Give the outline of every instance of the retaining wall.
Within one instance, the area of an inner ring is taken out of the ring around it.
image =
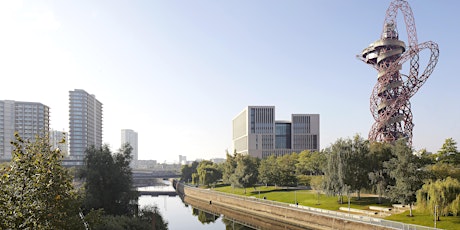
[[[210,206],[214,205],[221,206],[239,212],[259,217],[273,220],[297,226],[302,228],[313,229],[333,229],[356,230],[367,230],[372,229],[376,230],[391,229],[396,229],[394,228],[374,225],[356,220],[352,220],[309,211],[298,207],[294,205],[285,204],[281,203],[254,198],[236,196],[210,190],[194,188],[194,187],[185,186],[181,183],[175,182],[177,192],[187,197],[190,197],[207,204]]]

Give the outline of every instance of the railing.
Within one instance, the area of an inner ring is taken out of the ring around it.
[[[184,184],[187,188],[196,190],[200,190],[202,192],[212,194],[212,193],[221,195],[219,196],[229,197],[246,201],[261,203],[278,207],[283,207],[288,209],[307,212],[329,217],[333,217],[338,219],[342,219],[350,221],[365,223],[370,225],[387,227],[387,228],[407,230],[429,230],[440,229],[438,228],[434,228],[418,225],[408,224],[400,222],[392,221],[366,216],[347,213],[328,210],[299,205],[285,203],[252,197],[243,196],[232,194],[211,190],[202,189],[187,185]]]

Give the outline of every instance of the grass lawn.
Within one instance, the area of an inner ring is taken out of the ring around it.
[[[245,196],[252,196],[258,198],[266,197],[266,199],[276,201],[294,204],[296,200],[301,205],[336,211],[338,211],[340,207],[348,207],[347,197],[344,196],[343,204],[339,204],[336,196],[328,196],[321,193],[318,204],[318,197],[316,192],[311,190],[298,190],[286,189],[279,187],[267,186],[269,187],[262,186],[255,188],[247,188],[245,193],[243,188],[232,188],[229,186],[216,186],[213,190]],[[412,224],[434,227],[434,222],[433,215],[418,212],[415,210],[413,211],[414,217],[409,217],[409,211],[399,214],[395,214],[384,219],[395,221]],[[350,203],[351,208],[367,210],[369,206],[376,206],[391,207],[391,203],[385,199],[383,204],[377,204],[377,197],[370,197],[364,196],[359,200],[352,196]],[[448,229],[460,229],[460,217],[448,216],[450,217],[441,217],[441,221],[437,221],[437,228]]]

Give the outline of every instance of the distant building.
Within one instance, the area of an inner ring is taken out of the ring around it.
[[[226,159],[222,158],[214,158],[210,159],[210,161],[217,164],[222,163],[226,161]]]
[[[13,147],[10,142],[14,140],[14,133],[17,132],[22,139],[33,141],[36,135],[43,136],[49,133],[49,107],[43,104],[35,102],[23,102],[8,100],[0,100],[0,160],[11,160]]]
[[[132,148],[132,153],[133,159],[132,157],[132,162],[131,166],[134,166],[138,160],[138,133],[130,129],[122,129],[121,132],[121,145],[124,146],[127,142]]]
[[[184,165],[187,163],[187,157],[182,155],[179,155],[179,164]]]
[[[278,156],[295,152],[298,153],[305,150],[318,151],[320,144],[320,123],[319,114],[291,114],[291,121],[275,121],[275,106],[249,106],[233,119],[233,137],[234,149],[239,153],[248,154],[255,157],[264,158],[273,155]]]
[[[69,143],[68,138],[68,133],[63,131],[51,130],[49,136],[50,140],[50,144],[53,150],[54,149],[59,148],[64,156],[67,156],[68,154],[68,147]],[[66,141],[63,143],[59,143],[63,140]]]
[[[135,168],[140,169],[154,169],[156,167],[157,163],[157,161],[155,160],[138,160],[136,165],[137,167]]]
[[[96,99],[94,95],[89,94],[85,91],[80,89],[76,89],[73,91],[69,91],[69,154],[70,154],[69,158],[76,161],[80,161],[82,165],[85,154],[85,150],[89,147],[94,146],[98,148],[102,146],[102,103]]]

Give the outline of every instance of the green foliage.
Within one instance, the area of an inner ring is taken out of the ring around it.
[[[203,224],[206,224],[213,223],[220,217],[210,213],[209,213],[205,211],[199,209],[193,208],[192,210],[192,214],[195,216],[197,216],[199,221]]]
[[[460,180],[460,168],[453,165],[453,164],[439,162],[435,164],[427,167],[427,168],[430,173],[431,177],[435,180],[439,179],[443,179],[447,177],[451,177]]]
[[[281,186],[296,186],[297,184],[296,169],[296,165],[298,162],[297,157],[298,159],[298,155],[295,153],[291,154],[288,154],[277,157],[277,163],[279,172],[277,180],[277,184]]]
[[[183,165],[181,169],[181,178],[180,180],[187,183],[193,181],[192,178],[193,173],[197,173],[197,168],[199,163],[196,161],[195,161],[190,165]]]
[[[162,218],[161,214],[156,206],[148,206],[142,209],[141,209],[138,216],[121,216],[105,215],[101,209],[99,210],[90,212],[86,217],[88,219],[88,223],[90,223],[91,229],[96,230],[149,230],[153,229],[158,230],[168,230],[168,223]]]
[[[245,188],[254,186],[257,182],[258,176],[258,169],[259,163],[258,158],[255,158],[248,155],[242,155],[238,157],[237,158],[237,166],[234,173],[231,177],[230,179],[232,186],[240,187]]]
[[[321,175],[326,165],[326,157],[324,153],[315,151],[316,152],[311,152],[308,150],[303,150],[298,156],[298,162],[296,165],[296,173],[298,174],[311,175]]]
[[[223,183],[227,184],[231,184],[230,177],[233,175],[237,165],[237,161],[236,160],[239,155],[235,152],[233,156],[231,155],[227,152],[226,155],[226,160],[223,164],[223,173],[222,177]]]
[[[348,196],[353,191],[358,192],[358,200],[359,198],[360,190],[368,186],[368,175],[370,170],[367,161],[369,153],[369,143],[358,135],[357,135],[352,139],[339,139],[331,146],[325,150],[327,157],[327,165],[325,169],[324,187],[328,194],[335,194],[339,195],[340,202],[342,202],[342,196],[345,192]]]
[[[442,180],[439,179],[435,181],[431,180],[424,184],[420,190],[417,193],[418,206],[433,213],[434,213],[434,208],[437,207],[437,215],[436,217],[439,221],[439,216],[445,216],[450,213],[457,215],[459,214],[458,204],[458,200],[460,200],[460,183],[458,180],[448,177]]]
[[[12,155],[13,157],[9,167],[2,170],[0,189],[0,229],[83,229],[83,223],[79,218],[79,202],[77,194],[72,185],[72,178],[67,169],[60,164],[63,156],[59,149],[52,150],[49,141],[48,137],[36,137],[35,141],[31,142],[22,140],[16,132],[15,134],[16,141],[12,142],[14,148]]]
[[[276,185],[278,181],[277,178],[279,178],[279,173],[280,173],[277,162],[276,158],[273,154],[267,158],[261,160],[260,165],[258,171],[258,180],[266,185]]]
[[[129,165],[131,160],[131,152],[132,148],[127,144],[120,149],[116,154],[112,154],[108,146],[103,146],[98,149],[92,147],[86,150],[85,165],[82,175],[86,179],[85,186],[84,207],[86,211],[93,210],[102,209],[109,215],[126,215],[134,213],[129,201],[138,199],[138,193],[132,189],[132,172]]]
[[[394,157],[388,161],[384,162],[384,166],[388,171],[391,178],[395,180],[394,185],[388,185],[389,190],[388,195],[391,200],[405,204],[409,204],[410,206],[411,216],[412,214],[412,206],[416,199],[416,192],[422,187],[424,178],[426,178],[425,174],[421,169],[422,165],[419,158],[412,154],[412,148],[408,147],[404,139],[399,139],[395,144],[392,149]]]
[[[447,138],[439,151],[438,151],[436,155],[438,162],[444,163],[448,163],[456,165],[460,165],[460,154],[458,150],[457,149],[457,143],[452,138],[448,138],[448,140]]]
[[[368,161],[369,169],[369,173],[370,187],[372,191],[376,193],[379,197],[379,204],[382,200],[382,197],[386,195],[387,191],[387,185],[394,184],[394,180],[390,178],[388,171],[384,169],[383,164],[384,162],[389,161],[392,157],[392,145],[387,143],[373,142],[370,146]]]
[[[197,173],[199,177],[200,183],[204,185],[209,187],[211,184],[215,184],[216,182],[222,178],[222,173],[219,169],[217,165],[210,161],[205,160],[200,162],[197,168]]]

